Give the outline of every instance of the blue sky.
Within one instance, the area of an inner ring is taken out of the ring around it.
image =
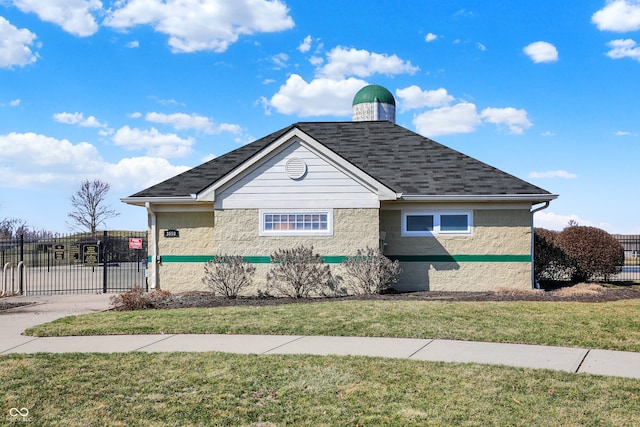
[[[473,1],[451,0],[376,1],[156,0],[0,0],[0,218],[20,218],[33,228],[66,233],[71,194],[84,179],[98,178],[111,184],[109,204],[122,214],[106,222],[109,229],[146,229],[146,210],[122,204],[119,199],[295,122],[350,120],[352,96],[364,85],[374,83],[387,87],[396,97],[399,124],[560,195],[548,209],[536,214],[536,226],[561,230],[569,220],[600,227],[612,233],[640,234],[640,201],[635,195],[640,144],[640,0],[567,0]]]

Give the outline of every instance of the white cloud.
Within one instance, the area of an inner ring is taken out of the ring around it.
[[[283,2],[278,0],[236,0],[232,2],[221,0],[168,0],[131,0],[127,2],[117,2],[105,20],[105,25],[124,30],[140,25],[150,25],[158,32],[169,35],[169,44],[173,52],[187,52],[206,51],[223,52],[242,35],[248,35],[256,33],[284,31],[293,27],[295,22],[288,14],[289,10]]]
[[[143,115],[139,112],[134,112],[127,115],[127,116],[131,118],[141,118],[142,116]]]
[[[610,58],[615,59],[625,58],[625,57],[633,59],[640,61],[640,47],[634,40],[630,39],[617,39],[619,40],[614,40],[608,43],[608,46],[611,48],[607,54]]]
[[[405,61],[401,59],[396,55],[381,54],[365,50],[349,49],[339,46],[330,51],[327,55],[328,61],[326,65],[317,71],[318,76],[337,80],[348,76],[367,77],[376,74],[394,75],[397,74],[408,74],[412,75],[420,69],[412,65],[409,61]]]
[[[278,70],[279,69],[285,68],[288,66],[287,61],[289,60],[289,56],[285,53],[281,53],[271,56],[271,60],[275,65],[274,69]]]
[[[210,118],[194,114],[177,113],[171,114],[166,114],[151,112],[146,114],[145,119],[150,122],[165,124],[169,124],[177,130],[182,130],[191,129],[203,132],[209,134],[213,134],[223,132],[229,132],[234,134],[238,134],[242,132],[241,126],[234,124],[223,123],[217,126]]]
[[[556,134],[551,131],[546,131],[541,134],[543,137],[547,137],[556,136],[554,135]]]
[[[148,156],[167,158],[182,157],[191,153],[194,142],[193,138],[188,138],[184,139],[175,134],[164,134],[153,128],[146,130],[124,126],[116,131],[112,139],[115,144],[123,147],[128,150],[145,150]]]
[[[429,43],[434,41],[438,39],[439,37],[439,36],[433,33],[428,33],[425,37],[425,42]]]
[[[396,95],[402,102],[402,110],[405,111],[418,108],[429,107],[440,107],[445,106],[453,102],[455,98],[449,94],[446,89],[442,88],[434,90],[422,90],[419,86],[413,85],[406,88],[396,90]]]
[[[36,38],[35,34],[26,29],[19,29],[11,24],[11,23],[0,15],[0,68],[9,68],[15,66],[23,66],[37,61],[38,55],[32,52],[31,48]]]
[[[171,165],[165,158],[151,157],[133,157],[121,159],[117,164],[105,163],[103,166],[105,180],[111,183],[114,188],[127,188],[131,187],[131,183],[135,183],[135,188],[145,188],[172,177],[189,169],[187,166],[177,166]]]
[[[140,45],[139,41],[135,40],[127,43],[126,46],[128,48],[138,48]]]
[[[557,214],[546,210],[545,210],[534,213],[534,227],[560,231],[567,227],[570,221],[575,222],[581,225],[589,226],[593,226],[593,224],[575,214],[565,215]]]
[[[187,166],[173,166],[165,158],[149,157],[134,157],[121,159],[116,163],[109,163],[102,158],[96,147],[86,142],[73,143],[65,139],[58,139],[35,133],[12,133],[0,136],[0,188],[33,189],[39,191],[44,197],[59,194],[53,197],[65,197],[62,193],[75,186],[84,179],[91,179],[97,177],[109,183],[114,191],[113,195],[129,194],[157,183],[187,170]],[[54,211],[56,206],[49,206]]]
[[[534,63],[541,63],[556,62],[558,59],[558,52],[556,48],[553,44],[546,42],[542,41],[538,41],[530,44],[523,48],[523,52],[528,56],[529,56]]]
[[[353,78],[337,80],[326,78],[317,78],[307,83],[299,74],[292,74],[273,97],[269,100],[263,100],[266,105],[274,108],[282,114],[297,114],[303,117],[323,115],[351,115],[351,102],[356,92],[366,85],[365,81]]]
[[[9,104],[12,107],[16,107],[20,105],[21,101],[22,100],[18,98],[10,101]]]
[[[307,35],[303,41],[298,47],[297,49],[302,53],[306,53],[307,52],[311,49],[312,39],[311,35]]]
[[[380,54],[364,50],[348,49],[341,47],[336,47],[327,54],[327,62],[320,60],[311,62],[317,65],[315,78],[309,82],[297,74],[290,75],[285,83],[281,85],[277,93],[269,99],[263,97],[261,101],[265,108],[267,114],[271,114],[271,107],[283,114],[297,114],[301,116],[335,115],[342,116],[351,114],[351,102],[357,91],[368,83],[355,77],[364,77],[376,74],[414,74],[419,68],[411,65],[410,61],[404,61],[395,55]]]
[[[532,126],[532,124],[529,120],[526,111],[522,109],[516,109],[512,107],[502,108],[493,108],[486,108],[481,112],[481,116],[484,121],[495,124],[499,126],[504,125],[508,127],[510,133],[515,134],[522,134],[524,130]]]
[[[578,175],[562,170],[553,170],[555,171],[534,172],[530,172],[529,177],[535,179],[551,179],[555,178],[572,179],[578,178]]]
[[[38,15],[41,20],[59,25],[66,31],[77,36],[83,37],[92,35],[98,31],[98,25],[93,14],[102,11],[102,3],[98,0],[13,0],[14,5],[24,12],[32,12]]]
[[[636,0],[610,0],[604,8],[596,12],[592,16],[592,22],[602,31],[625,32],[635,31],[640,29],[640,1]]]
[[[432,137],[449,134],[468,133],[473,132],[481,123],[481,117],[477,114],[476,106],[472,103],[462,102],[453,106],[449,106],[427,111],[414,116],[413,123],[419,133],[428,137]]]
[[[102,128],[108,125],[99,122],[94,116],[90,116],[86,119],[82,113],[77,112],[73,113],[62,112],[64,113],[57,113],[53,115],[54,120],[61,123],[82,126],[80,127]]]
[[[482,51],[486,51],[487,48],[486,47],[484,44],[477,42],[476,45],[477,48]]]

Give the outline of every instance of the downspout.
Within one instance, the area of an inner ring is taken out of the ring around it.
[[[546,201],[544,205],[535,209],[531,210],[531,277],[532,289],[540,289],[539,283],[536,282],[535,277],[535,251],[534,218],[534,214],[549,207],[550,203],[549,201]]]
[[[158,265],[157,261],[158,257],[157,231],[156,224],[156,213],[152,210],[150,202],[145,202],[145,206],[148,212],[150,224],[150,234],[149,243],[151,247],[151,259],[150,266],[148,263],[148,268],[150,267],[151,272],[150,276],[151,280],[150,287],[152,289],[157,289],[157,279]]]

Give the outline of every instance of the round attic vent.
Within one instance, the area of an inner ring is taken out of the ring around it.
[[[295,180],[302,178],[306,174],[307,170],[307,166],[305,162],[301,159],[297,157],[288,159],[285,165],[285,170],[288,177]]]

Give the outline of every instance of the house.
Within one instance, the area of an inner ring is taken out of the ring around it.
[[[620,243],[624,249],[625,257],[636,258],[640,258],[640,235],[627,235],[613,234],[612,237],[616,238]]]
[[[532,285],[532,238],[533,212],[547,207],[556,195],[395,124],[395,102],[390,92],[378,86],[367,86],[354,97],[354,122],[299,122],[291,125],[122,200],[126,203],[146,207],[149,219],[150,276],[150,287],[179,291],[205,289],[201,282],[205,262],[216,255],[241,255],[258,267],[255,278],[259,289],[269,268],[269,255],[278,249],[309,245],[339,272],[341,260],[361,249],[379,246],[389,258],[399,260],[403,270],[396,290],[483,291],[504,288],[530,289]]]

